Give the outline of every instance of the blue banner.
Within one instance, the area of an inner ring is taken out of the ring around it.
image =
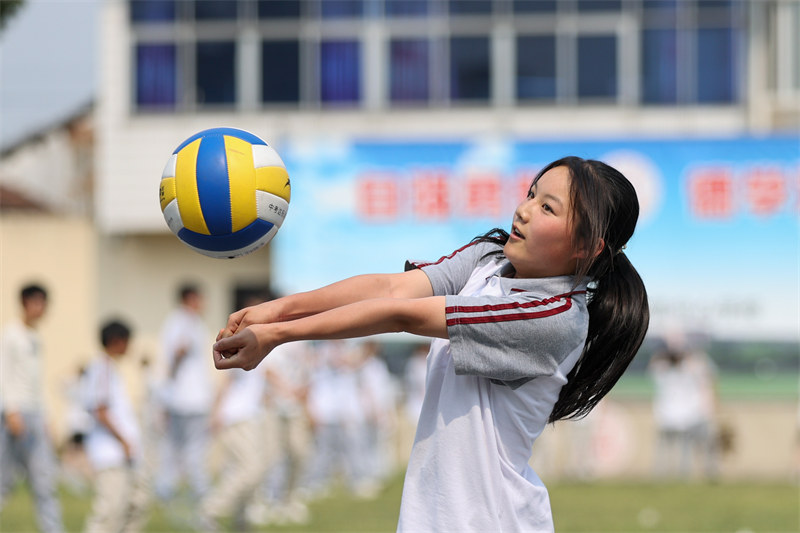
[[[800,317],[798,313],[799,290],[800,137],[670,140],[634,140],[549,142],[496,139],[446,142],[314,142],[285,146],[282,155],[292,179],[292,199],[288,217],[273,242],[273,278],[276,289],[283,293],[312,289],[358,273],[402,271],[405,259],[437,259],[496,226],[509,229],[513,212],[539,168],[566,155],[603,160],[622,171],[637,186],[642,212],[637,230],[626,251],[645,281],[650,295],[654,332],[672,327],[696,330],[727,338],[799,339]]]

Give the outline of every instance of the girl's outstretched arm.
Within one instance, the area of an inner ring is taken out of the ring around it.
[[[287,321],[305,317],[362,300],[378,298],[421,298],[433,295],[432,288],[426,275],[420,270],[412,270],[407,272],[395,274],[374,274],[351,277],[316,290],[291,295],[240,310],[230,315],[226,326],[220,333],[217,340],[234,334],[238,331],[251,325]]]
[[[298,319],[278,322],[254,324],[238,330],[234,335],[219,339],[214,346],[214,362],[217,369],[242,368],[249,370],[255,368],[266,355],[277,346],[286,342],[302,340],[342,339],[382,333],[403,331],[425,336],[447,338],[447,331],[444,295],[420,298],[380,298],[361,300]]]

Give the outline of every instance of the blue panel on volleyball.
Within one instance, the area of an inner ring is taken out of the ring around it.
[[[272,229],[274,224],[261,219],[256,219],[253,223],[234,233],[223,235],[206,235],[194,232],[184,228],[178,232],[178,237],[191,246],[202,249],[216,252],[235,251],[243,248],[255,242]]]
[[[232,230],[232,225],[230,205],[230,190],[228,176],[228,168],[224,137],[220,135],[205,136],[200,143],[196,164],[196,176],[197,190],[204,219],[211,234],[229,234]]]

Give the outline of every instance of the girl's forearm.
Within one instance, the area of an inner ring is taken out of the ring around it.
[[[444,296],[411,299],[381,298],[359,301],[295,320],[265,326],[265,330],[273,330],[267,335],[273,335],[277,344],[301,340],[341,339],[366,336],[383,333],[406,332],[429,337],[447,337]]]
[[[280,320],[285,321],[294,320],[369,299],[388,298],[417,298],[431,295],[430,284],[424,274],[420,270],[412,273],[394,274],[374,274],[355,276],[312,291],[294,294],[280,299],[276,302],[280,307]]]

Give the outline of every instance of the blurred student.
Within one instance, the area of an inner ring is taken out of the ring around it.
[[[307,487],[312,495],[324,495],[339,477],[348,490],[356,492],[360,484],[366,477],[364,457],[364,444],[361,429],[364,422],[364,410],[362,405],[352,349],[346,342],[339,340],[321,342],[317,348],[318,362],[311,374],[308,398],[308,407],[314,433],[314,446],[307,472]]]
[[[265,448],[264,421],[264,398],[266,378],[262,369],[249,372],[239,369],[233,369],[225,374],[212,411],[212,430],[219,434],[223,464],[219,479],[202,501],[200,526],[213,531],[221,519],[231,517],[236,530],[246,528],[246,510],[253,498],[257,487],[264,478],[266,467],[274,454]]]
[[[199,503],[205,495],[209,487],[209,477],[206,464],[210,437],[210,413],[214,399],[214,392],[208,360],[212,337],[203,320],[204,299],[199,287],[192,285],[184,285],[179,292],[180,305],[166,318],[162,332],[162,348],[166,375],[162,390],[162,396],[166,418],[166,427],[159,473],[156,483],[157,492],[161,498],[170,499],[175,496],[179,481],[188,477],[193,504]]]
[[[698,464],[701,475],[713,479],[718,475],[717,427],[716,420],[716,370],[709,357],[699,350],[694,350],[682,343],[677,346],[674,341],[662,351],[652,357],[649,368],[655,387],[653,411],[658,433],[654,470],[658,477],[671,476],[690,477]]]
[[[2,412],[0,427],[0,505],[14,485],[16,475],[21,471],[26,474],[34,497],[38,527],[46,533],[63,531],[61,507],[56,495],[57,467],[55,456],[46,428],[42,377],[44,373],[44,363],[41,337],[36,329],[47,308],[47,292],[41,285],[32,284],[23,287],[20,293],[21,317],[7,325],[2,332],[0,340],[0,408]]]
[[[310,520],[309,510],[303,500],[304,480],[303,476],[310,456],[312,436],[307,407],[310,373],[314,350],[310,342],[296,342],[283,345],[275,350],[264,366],[267,379],[268,437],[276,447],[275,459],[267,474],[259,499],[248,511],[249,518],[254,523],[261,525],[303,524]]]
[[[359,359],[356,363],[356,371],[361,394],[361,399],[365,414],[363,429],[364,454],[363,458],[365,478],[357,489],[359,495],[365,497],[376,496],[393,469],[392,444],[396,429],[396,387],[386,362],[380,355],[380,345],[373,339],[361,344],[359,348]]]
[[[88,366],[85,378],[84,396],[86,409],[92,414],[95,422],[86,439],[86,450],[94,471],[94,489],[95,496],[85,528],[86,533],[134,533],[142,530],[147,518],[146,513],[149,501],[149,489],[144,466],[139,423],[130,398],[118,368],[118,363],[128,352],[131,329],[121,321],[110,321],[103,326],[100,333],[102,351]]]

